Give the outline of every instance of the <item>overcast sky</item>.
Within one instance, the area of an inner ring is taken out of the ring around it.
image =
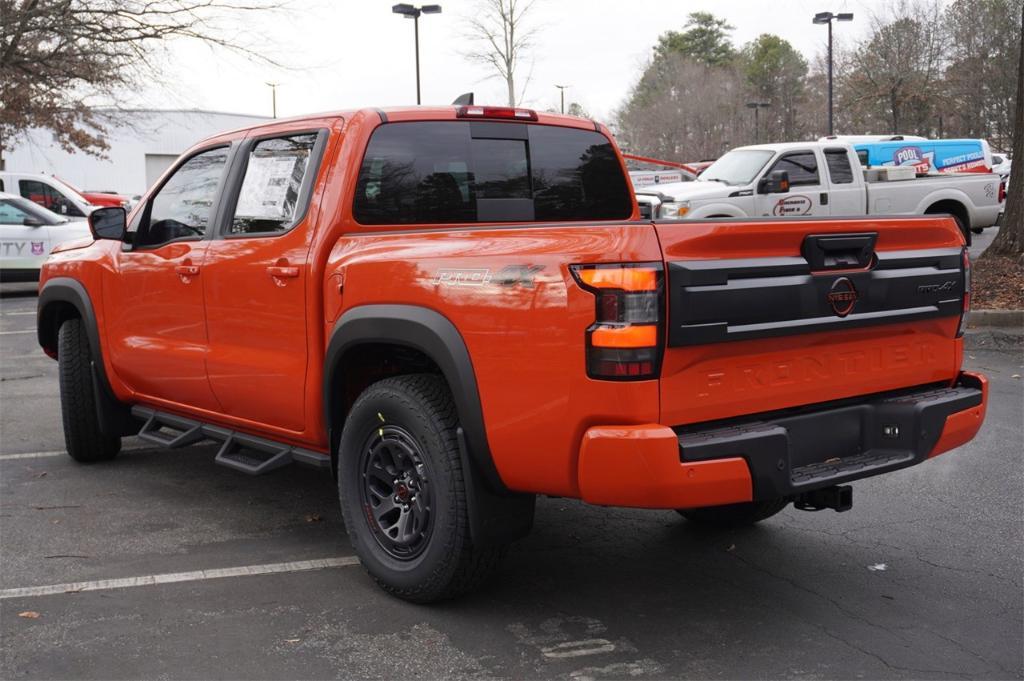
[[[413,22],[391,13],[392,0],[292,0],[288,10],[260,16],[248,15],[233,28],[291,69],[277,69],[256,65],[238,57],[194,44],[172,44],[167,70],[169,86],[152,88],[132,98],[127,104],[155,108],[197,108],[248,114],[270,114],[271,94],[266,82],[278,82],[278,116],[286,116],[348,108],[415,104]],[[570,85],[565,101],[579,101],[595,118],[606,119],[622,101],[642,70],[660,33],[682,28],[689,13],[703,9],[727,20],[736,28],[732,36],[737,47],[763,33],[774,33],[788,40],[809,59],[826,46],[826,28],[810,23],[815,11],[854,12],[854,22],[835,25],[836,39],[853,40],[865,34],[871,13],[880,11],[883,0],[537,0],[529,19],[537,30],[536,45],[519,78],[530,76],[524,105],[543,109],[559,105],[555,83]],[[476,6],[475,0],[440,0],[444,13],[420,18],[422,96],[424,104],[449,104],[460,92],[476,92],[478,103],[503,103],[504,84],[461,56],[469,46],[465,38],[465,18]]]

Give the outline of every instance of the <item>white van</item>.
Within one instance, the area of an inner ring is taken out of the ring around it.
[[[6,193],[0,193],[0,282],[38,281],[40,268],[54,247],[67,241],[92,236],[86,220],[72,220],[47,210],[22,197]]]
[[[78,191],[55,177],[39,173],[27,173],[7,171],[0,171],[0,192],[21,196],[57,214],[72,220],[85,220],[86,216],[95,209]]]

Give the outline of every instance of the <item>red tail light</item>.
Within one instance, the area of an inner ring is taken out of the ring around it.
[[[595,295],[595,322],[586,330],[587,350],[586,364],[588,377],[605,380],[640,380],[656,378],[660,370],[663,308],[663,273],[661,263],[574,265],[570,270],[581,287]]]
[[[971,299],[971,269],[970,258],[968,250],[965,247],[962,251],[962,257],[964,284],[962,303],[962,311],[956,337],[961,337],[964,332],[966,323],[970,309]]]
[[[528,121],[538,121],[537,113],[533,110],[509,107],[471,106],[459,106],[456,111],[457,118],[480,118],[521,120]]]
[[[998,193],[998,199],[999,203],[1003,203],[1006,201],[1007,191],[1007,180],[1003,179],[1000,183]]]

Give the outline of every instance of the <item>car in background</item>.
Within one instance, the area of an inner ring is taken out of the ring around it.
[[[18,195],[70,220],[83,220],[96,208],[80,192],[55,177],[39,173],[29,173],[2,171],[0,175],[0,191]]]
[[[1012,161],[1009,155],[1002,153],[992,153],[992,172],[997,173],[1005,180],[1008,180],[1011,171]]]
[[[75,191],[83,197],[91,204],[98,207],[124,207],[127,211],[131,208],[133,203],[129,197],[121,195],[116,192],[107,190],[102,191],[98,190],[86,191],[88,190],[81,190],[66,181],[61,179],[64,184]]]
[[[0,282],[14,282],[37,281],[39,277],[40,267],[55,247],[68,241],[92,237],[85,220],[71,220],[46,209],[23,197],[7,193],[0,193]]]

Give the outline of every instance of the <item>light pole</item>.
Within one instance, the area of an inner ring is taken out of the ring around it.
[[[265,82],[272,90],[272,117],[276,120],[276,87],[280,84],[273,82]]]
[[[415,47],[416,81],[416,101],[417,105],[421,104],[420,85],[419,50],[418,29],[418,20],[421,14],[436,14],[441,13],[442,9],[440,5],[425,5],[420,7],[416,7],[410,4],[401,3],[392,6],[393,13],[400,14],[406,18],[413,19],[414,23]]]
[[[560,90],[561,104],[561,113],[564,114],[565,112],[565,99],[564,94],[565,90],[570,86],[566,85],[559,85],[557,84],[554,86]]]
[[[815,14],[813,21],[814,24],[828,24],[828,136],[834,135],[833,122],[833,49],[832,26],[832,21],[852,21],[853,17],[853,13],[844,13],[820,12]]]
[[[755,124],[755,144],[759,144],[759,109],[771,106],[771,104],[766,102],[746,102],[746,107],[754,110]]]

